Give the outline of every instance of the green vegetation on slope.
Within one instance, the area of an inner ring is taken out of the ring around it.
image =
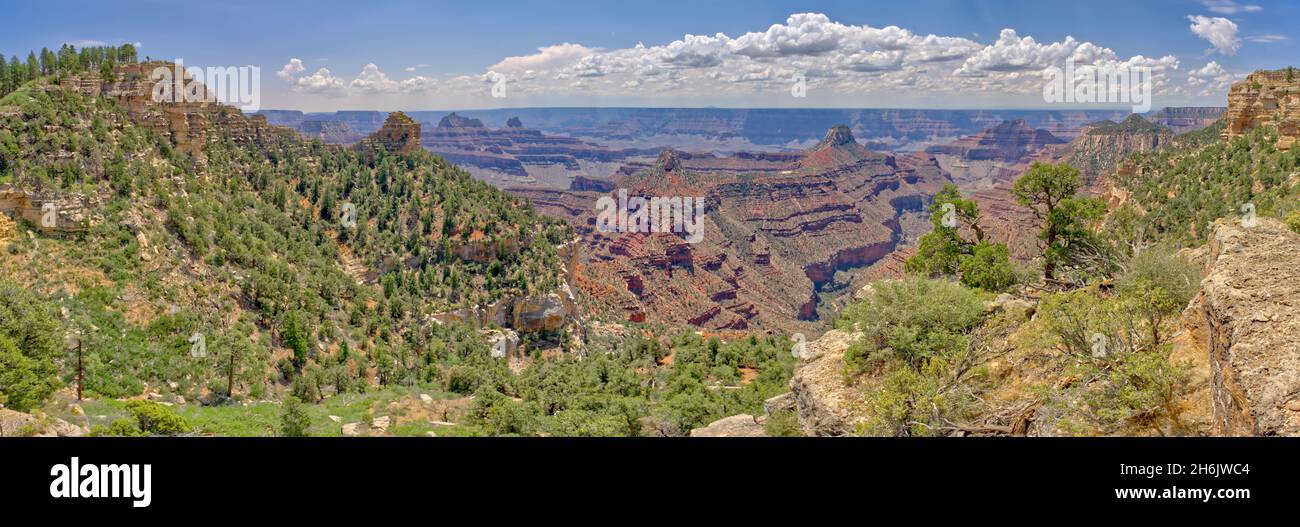
[[[562,282],[557,246],[573,236],[566,224],[533,214],[527,204],[474,179],[437,156],[343,149],[287,137],[261,145],[240,144],[218,134],[195,160],[149,129],[134,125],[111,101],[90,99],[39,79],[20,87],[0,117],[1,177],[18,189],[69,196],[88,207],[96,219],[84,232],[42,233],[32,224],[0,256],[19,299],[49,320],[46,326],[27,324],[52,340],[40,351],[46,371],[17,367],[0,388],[12,407],[35,408],[58,386],[78,383],[74,351],[61,344],[64,335],[75,335],[82,343],[85,391],[97,434],[339,435],[339,425],[326,417],[366,422],[388,405],[419,391],[443,400],[474,399],[462,422],[436,428],[439,435],[599,435],[680,434],[735,413],[761,414],[764,399],[784,392],[794,364],[788,340],[758,336],[727,343],[686,332],[667,339],[595,337],[582,352],[542,358],[540,341],[568,342],[567,335],[527,334],[522,345],[530,364],[515,373],[489,353],[484,337],[471,326],[433,321],[430,315],[502,299],[551,292]],[[424,435],[429,426],[404,424],[389,430],[395,435]],[[175,407],[113,400],[144,395],[171,402]],[[355,211],[355,228],[340,219]],[[790,434],[791,422],[773,429]]]
[[[1221,217],[1241,217],[1253,209],[1256,215],[1284,218],[1300,208],[1300,158],[1295,150],[1281,151],[1276,148],[1276,132],[1269,127],[1258,127],[1230,141],[1219,140],[1222,123],[1208,128],[1180,136],[1167,148],[1133,158],[1131,167],[1116,174],[1116,185],[1129,193],[1132,207],[1138,209],[1140,233],[1149,241],[1172,241],[1187,247],[1205,242],[1209,224]]]

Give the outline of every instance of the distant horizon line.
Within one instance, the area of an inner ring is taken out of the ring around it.
[[[1043,108],[1039,107],[1019,108],[998,107],[992,108],[931,108],[909,107],[767,107],[697,106],[528,106],[518,107],[439,109],[411,109],[389,110],[367,109],[339,109],[327,111],[315,111],[281,108],[273,108],[261,109],[250,114],[266,112],[296,112],[306,114],[322,114],[346,112],[359,112],[390,113],[399,111],[404,113],[469,112],[496,112],[516,110],[692,110],[764,110],[787,111],[1021,111],[1044,112],[1077,111],[1127,111],[1131,114],[1136,113],[1130,108],[1082,107],[1060,108]],[[1190,106],[1164,106],[1140,114],[1148,114],[1171,108],[1198,108],[1226,109],[1227,106]]]

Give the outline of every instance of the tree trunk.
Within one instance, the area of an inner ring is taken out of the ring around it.
[[[233,381],[236,359],[236,354],[232,349],[228,372],[228,382],[226,395],[227,399],[232,398],[233,386]]]

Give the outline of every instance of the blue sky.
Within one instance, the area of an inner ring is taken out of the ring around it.
[[[0,50],[9,56],[65,42],[140,42],[142,55],[206,66],[255,65],[262,69],[263,107],[315,110],[354,109],[438,109],[573,105],[699,106],[1043,107],[1040,69],[1072,53],[1125,64],[1153,65],[1159,76],[1156,105],[1221,104],[1228,83],[1255,69],[1300,64],[1294,20],[1300,20],[1300,3],[1276,1],[1184,0],[1098,0],[1085,2],[916,0],[904,1],[548,1],[323,2],[235,1],[211,2],[6,2],[2,9],[13,21],[0,36]],[[806,79],[806,97],[792,98],[789,86],[799,75]],[[502,79],[505,97],[492,97],[492,87]]]

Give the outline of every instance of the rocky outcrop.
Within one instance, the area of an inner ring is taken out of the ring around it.
[[[545,331],[559,331],[578,313],[576,301],[569,286],[565,283],[557,291],[538,297],[526,297],[508,296],[486,306],[461,308],[457,310],[433,315],[434,319],[443,322],[460,322],[482,327],[494,324],[500,327],[509,328],[521,333],[535,333]]]
[[[8,243],[17,238],[18,234],[17,225],[8,215],[0,214],[0,249],[3,249]]]
[[[1146,119],[1153,124],[1170,128],[1177,134],[1198,130],[1212,125],[1220,119],[1226,111],[1226,107],[1167,107],[1145,115]]]
[[[853,434],[858,426],[867,420],[860,387],[846,383],[844,355],[851,344],[861,338],[861,334],[832,329],[817,340],[806,343],[806,349],[790,381],[791,392],[795,402],[800,427],[806,436],[841,436]]]
[[[689,437],[765,437],[766,433],[763,424],[754,416],[746,414],[741,414],[717,420],[704,427],[690,430]]]
[[[482,121],[478,119],[460,116],[453,112],[439,120],[438,128],[484,128]]]
[[[520,340],[518,333],[510,329],[484,329],[479,331],[485,338],[491,350],[492,356],[499,358],[503,358],[507,357],[514,358],[518,355],[518,347]]]
[[[1211,386],[1215,435],[1300,436],[1300,309],[1296,300],[1300,295],[1300,237],[1275,219],[1259,218],[1254,226],[1243,226],[1239,220],[1218,220],[1213,226],[1206,266],[1207,273],[1199,294],[1185,311],[1183,318],[1195,341],[1209,356],[1212,377]]]
[[[89,431],[84,428],[55,417],[29,414],[0,407],[0,437],[15,437],[22,436],[45,437],[79,437],[84,435]]]
[[[1113,173],[1121,160],[1132,154],[1156,151],[1167,144],[1175,136],[1172,129],[1151,123],[1139,115],[1133,114],[1120,123],[1106,121],[1090,124],[1084,131],[1061,150],[1060,159],[1081,171],[1085,187],[1096,187],[1105,176]]]
[[[269,125],[265,115],[246,116],[238,108],[220,103],[202,85],[198,85],[198,100],[186,101],[182,95],[167,96],[169,92],[159,92],[163,97],[156,97],[155,92],[159,81],[154,81],[154,71],[161,69],[175,71],[175,63],[160,61],[118,65],[111,80],[101,78],[98,73],[87,73],[60,79],[60,83],[90,97],[102,96],[114,101],[125,110],[133,122],[153,130],[170,139],[177,149],[202,158],[202,149],[208,140],[228,135],[236,143],[261,143],[282,135],[293,133],[291,129]],[[193,82],[187,73],[183,73],[186,83]]]
[[[1009,162],[1015,162],[1050,145],[1061,144],[1066,142],[1046,130],[1032,128],[1022,119],[1011,121],[1005,121],[993,127],[946,145],[929,147],[925,150],[931,153],[957,156],[967,160],[976,161],[990,160]]]
[[[790,391],[764,400],[764,415],[758,416],[743,414],[731,416],[717,420],[701,428],[692,429],[689,433],[689,437],[767,437],[766,424],[769,419],[778,414],[795,411],[796,405],[794,394]],[[653,436],[666,436],[671,434],[665,433],[662,426],[651,428],[643,424],[643,430],[649,432],[642,435]]]
[[[840,146],[849,144],[854,142],[855,140],[848,126],[844,125],[837,125],[830,128],[823,139],[814,149],[823,148],[829,146]]]
[[[664,149],[661,152],[655,163],[658,168],[665,172],[670,172],[679,169],[681,166],[681,155],[676,151],[672,149]]]
[[[361,142],[362,149],[375,148],[381,148],[390,153],[408,153],[420,150],[420,124],[401,112],[393,112],[388,115],[380,129]]]
[[[893,168],[898,168],[895,159],[884,154],[871,151],[857,141],[847,126],[839,125],[828,130],[822,140],[809,150],[805,151],[794,165],[804,171],[834,175],[840,172],[854,170],[855,166],[865,164],[883,164]]]
[[[1224,116],[1226,126],[1222,133],[1225,140],[1244,134],[1247,130],[1260,126],[1268,126],[1276,129],[1278,135],[1277,144],[1278,149],[1290,149],[1300,138],[1300,70],[1288,69],[1277,71],[1257,71],[1249,75],[1243,80],[1233,84],[1228,95],[1228,109]]]
[[[506,125],[507,128],[523,128],[522,121],[517,117],[512,117],[507,120]]]
[[[356,142],[359,137],[345,122],[325,120],[304,120],[295,128],[306,137],[318,139],[324,142],[335,144],[350,144]]]
[[[16,219],[22,219],[44,232],[79,232],[102,221],[102,216],[96,213],[102,204],[102,198],[96,196],[83,199],[80,195],[65,194],[48,190],[35,192],[6,185],[0,187],[0,212]]]

